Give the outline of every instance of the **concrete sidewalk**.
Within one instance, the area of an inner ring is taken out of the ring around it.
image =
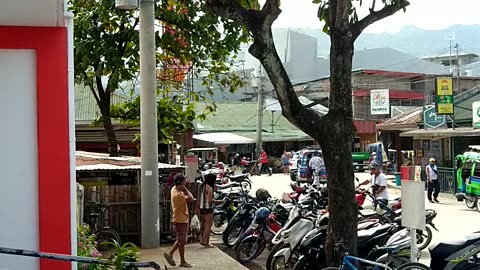
[[[216,247],[210,248],[205,248],[197,243],[186,245],[186,259],[193,267],[189,269],[201,270],[215,270],[219,269],[240,270],[248,269]],[[187,269],[189,268],[182,268],[178,266],[180,262],[178,251],[174,254],[174,258],[177,264],[175,267],[169,265],[164,258],[163,254],[169,252],[171,248],[171,245],[153,249],[140,249],[140,261],[155,261],[164,269],[175,269]]]

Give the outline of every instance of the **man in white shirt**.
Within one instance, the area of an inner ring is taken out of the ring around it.
[[[378,186],[378,188],[375,192],[375,199],[384,198],[388,200],[387,181],[385,176],[382,171],[382,167],[381,164],[375,162],[371,164],[370,169],[371,179],[369,180],[365,180],[357,186],[361,186],[366,184],[371,183],[374,185]]]
[[[440,190],[440,184],[438,178],[438,174],[436,162],[434,158],[430,158],[429,161],[429,165],[426,166],[426,174],[428,183],[427,196],[427,197],[431,204],[435,202],[439,204],[439,200],[437,198],[439,194]],[[433,194],[433,201],[432,198],[432,192]]]
[[[320,175],[321,169],[324,164],[324,163],[321,157],[320,156],[320,152],[316,151],[315,153],[314,151],[314,155],[310,160],[308,165],[313,171],[313,176],[312,174],[313,180],[313,186],[317,186],[317,188],[320,184]]]

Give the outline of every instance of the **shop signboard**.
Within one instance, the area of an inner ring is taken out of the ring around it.
[[[454,102],[452,77],[438,77],[436,80],[436,111],[437,115],[452,115],[454,112]]]

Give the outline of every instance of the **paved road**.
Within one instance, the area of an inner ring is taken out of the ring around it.
[[[480,231],[480,213],[475,210],[467,209],[463,202],[457,202],[453,195],[449,194],[441,194],[439,198],[441,204],[432,204],[426,201],[426,208],[434,209],[439,213],[433,222],[439,230],[439,232],[433,231],[433,243],[448,240],[462,239],[464,235],[471,232]],[[266,188],[270,193],[274,197],[280,198],[283,193],[291,191],[289,186],[290,182],[290,177],[282,174],[276,174],[272,176],[252,176],[253,185],[252,190],[254,191],[260,188]],[[389,187],[390,197],[397,197],[401,196],[401,190],[392,187],[393,185]],[[255,262],[260,266],[264,267],[267,254],[265,251]],[[429,264],[429,258],[428,251],[424,251],[422,257],[421,262]],[[361,181],[369,178],[369,173],[357,173],[356,175]]]

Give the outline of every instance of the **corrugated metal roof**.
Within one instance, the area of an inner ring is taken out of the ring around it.
[[[422,120],[422,115],[423,107],[420,107],[413,110],[399,115],[393,118],[387,120],[381,124],[377,124],[377,129],[382,130],[412,130],[417,129],[417,123]]]
[[[124,156],[118,157],[111,157],[107,154],[102,153],[98,153],[79,151],[75,151],[76,161],[76,170],[81,171],[90,170],[88,171],[97,170],[137,170],[141,169],[141,158],[139,157]],[[158,169],[175,169],[186,168],[183,166],[179,166],[168,164],[158,163]]]
[[[80,84],[76,84],[74,89],[75,93],[75,121],[92,121],[98,119],[101,114],[95,99],[89,87]],[[111,104],[119,104],[127,102],[131,99],[130,98],[121,94],[117,93],[113,93],[111,99]]]
[[[203,121],[197,121],[196,126],[197,133],[224,132],[233,133],[253,139],[256,137],[249,134],[255,134],[256,130],[256,123],[257,103],[251,102],[244,102],[242,103],[216,103],[217,108],[215,113],[207,115],[207,118]],[[292,124],[279,112],[264,111],[263,136],[264,141],[289,141],[302,140],[305,138],[312,139]],[[196,109],[198,113],[204,112],[206,104],[197,104]]]

